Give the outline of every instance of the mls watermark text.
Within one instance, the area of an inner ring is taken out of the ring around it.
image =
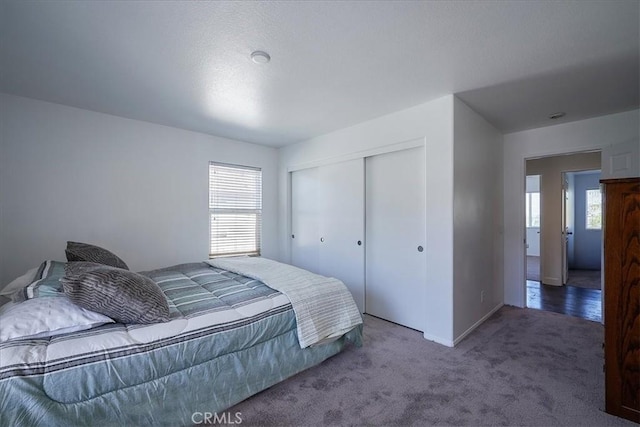
[[[214,412],[194,412],[191,417],[192,423],[196,425],[228,425],[241,424],[243,420],[241,412],[237,412],[233,413],[229,412],[224,412],[220,413]]]

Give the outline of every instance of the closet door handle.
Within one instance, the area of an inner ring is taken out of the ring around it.
[[[362,244],[362,243],[359,239],[357,242],[358,247],[359,246],[363,245]]]
[[[423,252],[423,250],[424,250],[422,246],[418,246],[417,248],[418,252]]]
[[[321,237],[320,240],[322,242],[324,242],[324,237]]]

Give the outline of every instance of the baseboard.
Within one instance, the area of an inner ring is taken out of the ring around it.
[[[424,333],[424,335],[423,333],[425,339],[448,347],[454,347],[454,343],[450,340],[446,340],[439,337]]]
[[[456,345],[490,317],[501,308],[505,305],[501,302],[489,312],[479,320],[453,341],[452,346]]]
[[[557,286],[562,286],[563,284],[561,279],[560,278],[550,277],[544,277],[542,281],[543,284]]]

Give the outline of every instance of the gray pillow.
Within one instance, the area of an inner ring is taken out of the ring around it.
[[[129,268],[125,262],[113,253],[103,248],[90,244],[78,242],[68,241],[65,253],[68,261],[80,261],[93,262],[115,267],[128,270]]]
[[[93,262],[79,261],[74,261],[65,263],[64,268],[64,276],[70,277],[75,276],[97,269],[106,266],[103,264]]]
[[[121,323],[134,324],[146,324],[164,322],[169,320],[169,310],[166,298],[158,285],[148,277],[126,270],[105,266],[101,266],[73,275],[67,275],[61,279],[65,293],[73,302],[82,307],[105,315]]]

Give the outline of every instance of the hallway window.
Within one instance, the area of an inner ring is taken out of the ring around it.
[[[526,227],[530,228],[533,227],[540,227],[540,192],[527,192],[526,195]]]
[[[591,230],[600,230],[602,226],[602,217],[601,194],[600,189],[586,189],[586,229]]]

